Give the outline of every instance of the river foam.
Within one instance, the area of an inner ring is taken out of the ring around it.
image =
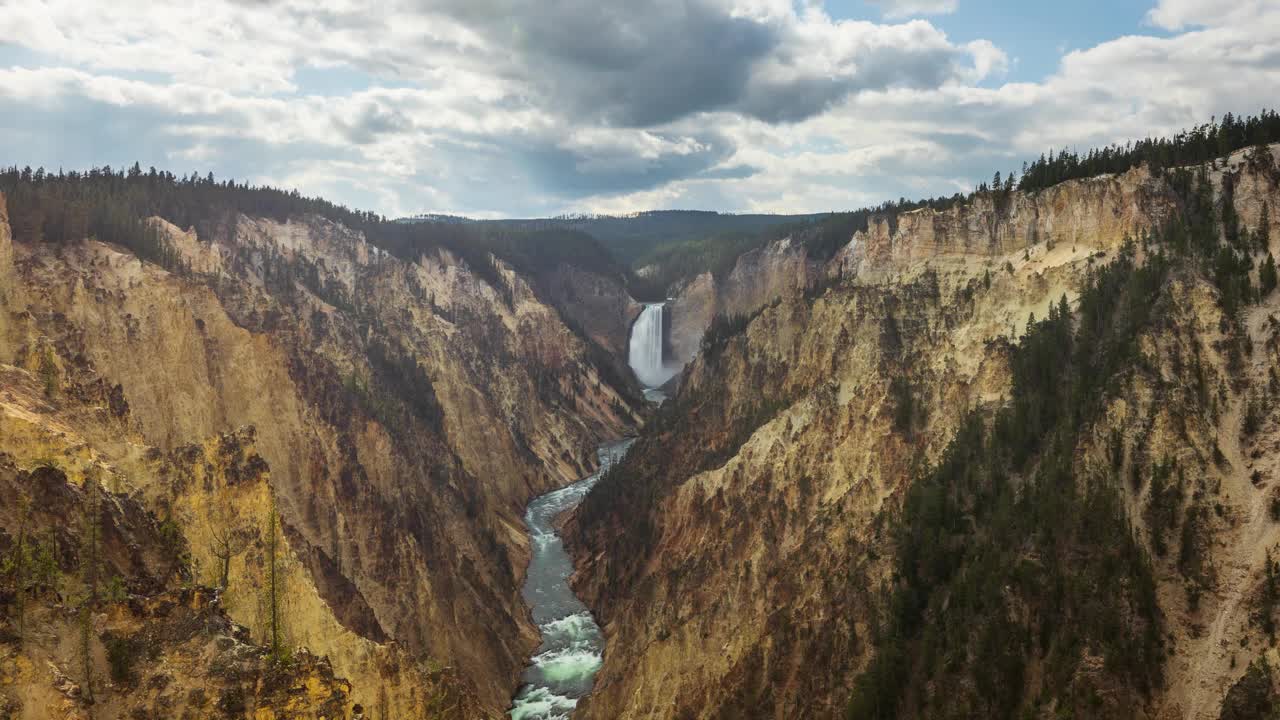
[[[576,699],[554,694],[546,688],[537,688],[529,686],[515,700],[510,713],[512,720],[568,720],[577,703]]]
[[[587,608],[573,593],[567,581],[574,568],[553,523],[558,516],[577,505],[608,468],[624,456],[632,440],[600,447],[600,470],[587,478],[539,497],[529,504],[525,517],[530,533],[532,556],[522,593],[541,634],[540,646],[522,675],[522,685],[509,712],[511,720],[568,720],[579,699],[588,694],[603,660],[604,639],[599,627]]]

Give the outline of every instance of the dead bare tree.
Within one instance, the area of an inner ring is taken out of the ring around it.
[[[236,518],[235,513],[224,507],[210,513],[209,528],[211,543],[210,552],[218,559],[220,571],[218,587],[224,591],[229,588],[231,562],[233,558],[244,552],[251,544],[255,534],[249,524]]]

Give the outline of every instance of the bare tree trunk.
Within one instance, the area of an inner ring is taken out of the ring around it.
[[[234,509],[224,507],[211,509],[208,520],[212,542],[211,552],[220,563],[219,587],[224,591],[229,588],[231,560],[247,548],[251,534],[240,520],[235,517]]]

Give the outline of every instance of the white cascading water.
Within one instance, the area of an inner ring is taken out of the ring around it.
[[[529,504],[525,518],[530,531],[532,554],[522,593],[541,634],[541,644],[522,676],[522,685],[508,713],[510,720],[568,720],[581,698],[592,691],[595,674],[603,663],[604,637],[589,610],[573,592],[568,582],[574,567],[555,526],[555,519],[576,506],[610,467],[622,459],[633,440],[601,446],[598,452],[599,470],[584,480],[541,496]]]
[[[640,381],[649,388],[659,388],[674,376],[676,369],[666,366],[663,355],[663,320],[665,303],[647,304],[633,326],[629,343],[629,364]]]

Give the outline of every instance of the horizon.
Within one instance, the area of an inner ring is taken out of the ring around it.
[[[894,208],[902,203],[928,205],[968,199],[985,188],[988,184],[983,179],[967,190],[947,195],[888,198],[873,205],[808,212],[771,212],[737,211],[690,207],[646,208],[623,212],[596,212],[571,210],[554,215],[519,215],[487,217],[430,211],[394,216],[381,215],[385,222],[424,221],[483,223],[546,221],[562,221],[566,222],[634,218],[646,215],[667,213],[709,214],[740,217],[813,218],[819,216],[881,211],[910,212]],[[135,172],[165,176],[177,182],[212,180],[216,183],[295,194],[307,199],[327,202],[348,212],[381,214],[358,206],[349,206],[322,195],[311,195],[299,188],[249,182],[235,178],[218,178],[211,172],[176,173],[171,170],[150,166],[144,171],[139,160],[123,166],[92,166],[85,169],[57,168],[56,176],[88,175],[96,171],[118,173],[122,176]],[[1237,123],[1274,118],[1277,111],[1264,106],[1256,115],[1238,115],[1229,110],[1220,117],[1214,114],[1207,120],[1164,135],[1155,135],[1086,148],[1082,153],[1078,147],[1051,149],[1039,155],[1039,163],[1069,154],[1081,158],[1112,149],[1126,154],[1141,141],[1173,142],[1199,131],[1213,132],[1231,121]],[[55,176],[55,172],[43,166],[36,167],[9,165],[7,171]],[[995,170],[995,178],[1006,177],[1011,183],[1023,177],[1016,171]],[[1246,149],[1242,146],[1229,149],[1215,157],[1228,156]],[[1022,162],[1023,173],[1037,160]],[[1098,176],[1114,173],[1096,172],[1086,176]],[[1135,164],[1145,164],[1147,160],[1135,160]]]
[[[114,172],[122,175],[135,170],[147,174],[166,175],[178,182],[211,178],[218,184],[230,183],[238,186],[298,194],[307,199],[324,201],[351,212],[380,214],[385,222],[422,221],[460,221],[472,223],[489,223],[539,221],[583,221],[607,219],[630,219],[649,214],[671,213],[710,214],[725,216],[753,216],[785,218],[813,217],[890,209],[901,202],[927,204],[934,202],[968,198],[986,186],[986,180],[979,180],[970,188],[947,195],[888,198],[872,205],[805,212],[738,211],[691,207],[643,208],[624,212],[600,212],[570,210],[554,215],[514,215],[487,217],[432,211],[390,216],[357,206],[349,206],[324,195],[310,194],[298,187],[277,186],[266,183],[256,183],[235,178],[218,178],[212,171],[184,173],[150,166],[143,171],[140,160],[121,166],[91,166],[85,169],[60,167],[55,171],[42,167],[7,165],[7,171],[62,176],[70,174],[87,175],[95,171]],[[1058,154],[1069,153],[1082,157],[1097,151],[1112,149],[1127,151],[1134,143],[1144,140],[1170,141],[1198,130],[1218,127],[1220,118],[1216,113],[1206,121],[1190,125],[1167,134],[1134,138],[1086,148],[1083,153],[1076,147],[1047,150],[1038,156],[1041,162]],[[1230,109],[1221,115],[1222,122],[1232,117],[1236,121],[1260,118],[1277,112],[1263,105],[1256,116],[1233,113]],[[993,173],[1010,179],[1021,178],[1017,171],[1006,172],[996,169]],[[1036,160],[1026,160],[1020,166],[1024,170]],[[1227,150],[1226,157],[1245,148]]]
[[[19,166],[69,167],[112,166],[200,167],[221,177],[286,188],[390,217],[437,214],[486,220],[691,209],[737,214],[808,214],[865,208],[901,198],[949,197],[1054,148],[1089,148],[1175,132],[1230,112],[1250,115],[1261,110],[1257,90],[1280,83],[1280,59],[1259,49],[1280,44],[1280,8],[1255,0],[1222,11],[1204,0],[1173,0],[1028,8],[994,0],[826,0],[693,0],[634,8],[556,3],[532,11],[516,2],[493,0],[484,11],[459,2],[395,3],[372,15],[341,3],[231,2],[157,8],[138,2],[107,8],[53,0],[10,0],[0,24],[0,96],[12,110],[0,120],[0,157]]]

